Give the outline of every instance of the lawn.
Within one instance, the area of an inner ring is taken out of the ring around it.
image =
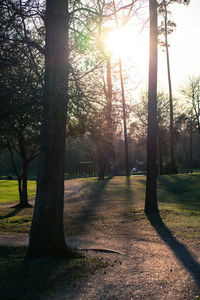
[[[18,186],[18,182],[15,180],[0,180],[0,204],[13,203],[15,203],[19,201]],[[35,196],[36,186],[36,182],[34,181],[28,181],[28,196],[29,198],[33,198]]]
[[[151,235],[147,235],[154,226],[161,237],[171,239],[177,243],[181,241],[198,244],[200,239],[200,174],[182,174],[180,175],[162,176],[158,177],[158,194],[160,217],[149,221],[144,213],[145,185],[146,176],[131,176],[129,180],[122,176],[104,180],[100,182],[95,178],[81,180],[77,179],[66,182],[66,187],[72,189],[74,182],[77,189],[82,183],[82,188],[77,190],[77,193],[71,193],[65,205],[64,218],[65,234],[71,236],[89,234],[98,239],[98,235],[113,238],[127,237],[127,240],[133,239],[133,231],[142,235],[151,242]],[[23,258],[26,251],[25,247],[0,246],[0,274],[1,290],[0,299],[17,299],[21,300],[30,299],[43,299],[54,296],[57,292],[61,290],[67,293],[76,286],[78,282],[93,275],[100,269],[106,268],[110,263],[98,258],[88,258],[81,257],[77,260],[49,261],[24,262]],[[0,233],[6,238],[7,234],[29,233],[33,211],[33,208],[19,209],[2,205],[0,212]],[[0,204],[13,203],[17,202],[17,181],[0,181]],[[35,192],[35,182],[31,181],[29,185],[29,197],[33,197]]]
[[[83,223],[92,218],[99,226],[112,224],[120,227],[119,220],[130,222],[143,222],[145,227],[145,222],[148,222],[143,211],[145,195],[145,176],[131,176],[129,182],[123,175],[103,182],[97,182],[97,178],[81,179],[83,186],[81,192],[72,196],[69,204],[65,206],[67,213],[65,213],[64,222],[67,235],[71,232],[75,235],[79,233]],[[175,235],[187,238],[199,238],[200,218],[200,173],[186,174],[163,176],[158,176],[158,198],[159,210],[164,222],[173,231]],[[3,233],[25,233],[29,232],[33,212],[33,208],[28,208],[23,210],[10,207],[2,207],[0,214],[0,232]],[[18,200],[17,181],[8,181],[2,180],[0,183],[0,204],[12,203],[15,204]],[[29,197],[34,197],[36,185],[34,181],[28,181]],[[99,212],[102,207],[105,211],[100,217]],[[80,179],[67,181],[71,183],[80,181]],[[77,216],[73,216],[73,211],[76,211]],[[86,204],[92,207],[85,209]],[[78,215],[80,212],[83,216]]]

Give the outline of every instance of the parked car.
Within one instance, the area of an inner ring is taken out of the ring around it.
[[[133,175],[137,173],[138,172],[136,167],[135,167],[131,169],[131,174]]]

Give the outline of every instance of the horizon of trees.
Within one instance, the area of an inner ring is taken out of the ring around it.
[[[72,86],[68,107],[72,117],[68,121],[68,127],[67,131],[69,135],[76,138],[77,135],[91,135],[92,139],[100,142],[99,136],[105,135],[105,132],[97,134],[97,138],[94,137],[94,129],[92,130],[91,125],[94,120],[94,114],[96,118],[97,111],[98,109],[100,119],[103,113],[106,109],[106,101],[102,99],[98,99],[97,95],[102,89],[106,99],[106,85],[105,78],[102,82],[102,76],[99,78],[98,72],[104,72],[103,60],[106,61],[101,55],[99,58],[98,48],[95,44],[94,38],[89,35],[90,34],[89,30],[82,26],[83,20],[80,20],[77,24],[73,21],[73,28],[71,28],[70,49],[71,60],[75,57],[77,52],[79,56],[76,62],[71,64],[71,73],[70,78]],[[27,52],[30,52],[29,60],[36,60],[35,56],[35,48],[39,48],[39,55],[44,51],[38,47],[44,46],[41,33],[42,32],[44,40],[44,26],[43,21],[44,7],[42,4],[38,5],[37,1],[33,1],[35,4],[34,10],[37,8],[37,13],[34,15],[38,22],[36,30],[40,33],[40,36],[34,32],[34,46],[32,49],[31,40],[29,37],[30,32],[21,28],[22,32],[20,36],[19,33],[19,28],[15,29],[16,24],[12,25],[12,35],[14,30],[16,30],[15,34],[18,34],[21,38],[23,45],[29,41]],[[116,120],[114,126],[112,135],[119,137],[121,130],[121,122],[120,120],[122,113],[120,106],[120,91],[117,83],[114,64],[112,62],[112,78],[113,83],[112,86],[113,99],[112,108],[113,120]],[[84,19],[88,19],[89,26],[95,26],[94,23],[99,23],[96,19],[99,12],[97,11],[95,15],[95,20],[90,21],[91,15],[94,20],[94,8],[91,13],[88,8],[89,13],[81,17]],[[136,123],[137,116],[132,113],[127,112],[128,124],[128,136],[132,135],[131,130],[133,126],[130,118],[134,118],[134,123]],[[87,56],[92,49],[98,55],[97,59],[100,65],[97,65],[93,58]],[[97,86],[90,89],[90,78],[96,76],[96,80]],[[35,69],[36,63],[32,62],[32,67],[34,71],[38,76],[41,79],[43,75],[38,75],[39,71]],[[128,111],[134,110],[135,104],[130,104],[126,105]],[[104,6],[100,7],[101,1],[98,1],[99,9],[102,15],[104,14]],[[12,43],[9,40],[9,32],[7,32],[6,41],[7,44]],[[20,23],[18,19],[20,15],[15,17],[14,22]],[[106,9],[110,13],[112,8],[107,5]],[[25,23],[26,19],[24,16],[20,22]],[[77,62],[81,60],[80,59],[84,60],[84,65]],[[169,165],[169,158],[163,163]],[[128,103],[130,102],[130,92],[128,93]],[[19,44],[19,37],[15,37],[18,44]],[[130,169],[134,166],[131,160]],[[96,169],[98,169],[98,165],[95,159]],[[11,39],[14,46],[17,43]],[[128,76],[125,69],[125,78]],[[98,98],[103,98],[101,93]],[[27,8],[25,4],[22,10]],[[78,8],[76,13],[80,14]],[[6,38],[2,34],[1,38]],[[94,122],[94,127],[98,127]],[[105,122],[103,119],[99,122]],[[100,123],[99,128],[101,130],[101,124]],[[14,6],[13,11],[17,8]],[[187,115],[187,107],[185,112]],[[29,21],[29,16],[26,17]],[[179,165],[178,167],[185,168]],[[140,1],[133,1],[134,3]],[[85,127],[89,125],[88,129]],[[120,162],[123,158],[121,156]],[[99,24],[97,29],[99,30]],[[26,38],[23,37],[23,33]],[[100,148],[99,144],[97,148]]]

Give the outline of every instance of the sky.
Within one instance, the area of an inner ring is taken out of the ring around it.
[[[185,85],[189,76],[200,75],[200,0],[190,0],[190,5],[186,6],[175,4],[172,6],[172,14],[171,18],[174,20],[177,25],[177,27],[170,37],[170,63],[171,67],[172,87],[175,94],[177,94],[179,89],[181,85]],[[159,53],[159,72],[158,74],[160,83],[163,87],[167,81],[166,73],[164,66],[166,66],[165,62],[166,58],[164,53]]]
[[[171,5],[170,9],[172,13],[170,18],[176,23],[177,27],[176,29],[169,37],[170,49],[169,47],[170,63],[173,94],[175,96],[180,95],[179,91],[181,86],[185,85],[189,76],[200,75],[200,0],[191,0],[190,5],[186,6],[178,4]],[[133,24],[128,30],[111,38],[110,43],[112,46],[113,53],[118,55],[118,51],[121,50],[122,61],[125,69],[129,68],[128,71],[130,80],[129,85],[133,87],[138,87],[136,90],[147,88],[148,76],[149,52],[149,30],[147,25],[140,35],[138,34],[139,30],[135,24]],[[159,47],[158,56],[158,84],[160,88],[168,89],[168,85],[166,61],[166,54]],[[145,9],[144,19],[148,17],[148,5]]]

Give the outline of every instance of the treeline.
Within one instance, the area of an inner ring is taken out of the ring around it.
[[[66,124],[67,133],[65,154],[66,158],[64,172],[69,175],[81,175],[80,163],[89,162],[93,163],[94,173],[103,179],[105,175],[116,174],[126,174],[126,164],[124,138],[126,134],[128,147],[128,165],[129,171],[134,167],[142,166],[143,171],[146,163],[146,149],[148,98],[147,91],[138,91],[140,101],[134,99],[131,90],[136,88],[128,85],[129,70],[123,69],[124,98],[125,102],[123,107],[120,83],[119,62],[115,60],[105,46],[105,37],[116,25],[116,15],[119,26],[131,23],[134,18],[140,20],[142,29],[147,20],[142,18],[145,7],[144,1],[132,1],[127,5],[106,1],[69,1],[69,54],[69,87],[66,102],[67,117]],[[38,165],[39,137],[42,117],[43,93],[45,86],[45,3],[41,1],[1,1],[0,8],[0,30],[1,52],[0,63],[1,67],[0,80],[0,117],[1,123],[0,132],[1,154],[0,176],[14,175],[17,179],[22,202],[27,203],[26,183],[28,174],[32,176],[37,176]],[[158,123],[157,138],[157,173],[162,175],[183,171],[191,172],[200,167],[199,150],[199,135],[200,131],[199,115],[200,111],[199,100],[199,76],[188,79],[181,89],[182,96],[178,99],[172,98],[171,92],[161,90],[158,94],[158,100],[157,119]],[[175,22],[169,19],[170,6],[175,2],[183,3],[188,1],[159,1],[159,25],[160,43],[167,53],[167,36],[172,33],[175,28]],[[171,151],[171,134],[173,133],[173,145],[174,161],[172,164]],[[124,118],[126,122],[126,128],[124,132]],[[173,103],[173,121],[171,116]]]

